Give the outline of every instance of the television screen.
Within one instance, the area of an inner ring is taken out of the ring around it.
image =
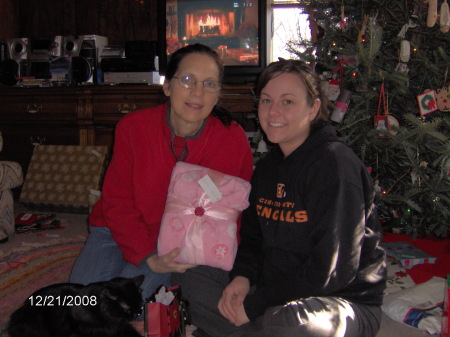
[[[163,29],[165,35],[163,39],[165,58],[169,58],[174,51],[188,44],[201,43],[207,45],[213,49],[222,57],[225,67],[225,81],[230,80],[230,76],[239,76],[240,80],[236,78],[230,82],[243,82],[254,81],[254,75],[260,71],[265,63],[263,37],[263,8],[265,1],[257,0],[165,0],[165,25]]]

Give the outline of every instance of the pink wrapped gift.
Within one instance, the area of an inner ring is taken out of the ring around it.
[[[240,178],[228,175],[203,167],[178,161],[173,170],[169,187],[165,210],[162,220],[158,241],[158,255],[163,256],[178,246],[182,249],[175,262],[217,267],[226,270],[231,270],[237,252],[237,221],[241,211],[248,207],[248,197],[250,190],[250,183]]]

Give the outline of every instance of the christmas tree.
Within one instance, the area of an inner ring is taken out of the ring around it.
[[[413,237],[422,234],[446,237],[450,231],[450,117],[450,82],[449,78],[450,54],[449,9],[446,1],[425,0],[358,0],[330,1],[312,0],[299,4],[309,16],[312,38],[307,40],[300,38],[288,43],[287,48],[294,57],[310,63],[322,77],[325,91],[333,104],[331,118],[336,127],[345,135],[349,144],[365,164],[373,177],[377,193],[376,201],[382,222],[385,226],[400,227]]]

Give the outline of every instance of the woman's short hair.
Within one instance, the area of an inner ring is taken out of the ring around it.
[[[257,84],[256,93],[259,98],[261,92],[270,80],[279,75],[285,73],[296,74],[305,86],[306,90],[308,104],[312,106],[317,98],[321,101],[321,106],[316,117],[311,124],[314,125],[318,123],[329,119],[329,101],[327,97],[323,92],[321,85],[321,81],[317,73],[308,65],[302,61],[298,60],[288,60],[282,59],[268,65],[263,71],[260,76]]]

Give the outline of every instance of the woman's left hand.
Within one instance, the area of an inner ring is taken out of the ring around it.
[[[242,304],[236,308],[236,318],[234,323],[236,326],[240,326],[250,321],[245,311],[243,304]]]
[[[167,254],[162,256],[158,256],[157,254],[151,256],[147,259],[147,263],[149,267],[153,272],[158,273],[166,273],[175,272],[182,273],[191,268],[196,267],[196,265],[187,264],[183,264],[175,262],[172,260],[180,254],[180,248],[175,248]]]
[[[246,314],[245,309],[243,303],[245,298],[248,293],[250,288],[250,284],[248,279],[244,277],[237,276],[224,290],[218,304],[218,308],[221,314],[233,324],[239,326],[249,322],[248,316]]]

